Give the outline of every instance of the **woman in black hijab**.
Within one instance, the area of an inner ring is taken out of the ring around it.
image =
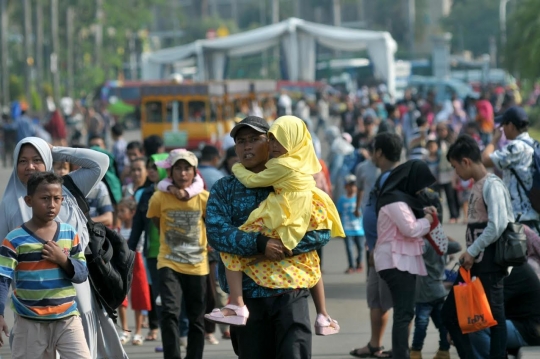
[[[436,212],[435,208],[430,205],[431,201],[424,190],[434,183],[435,179],[428,167],[422,160],[411,160],[395,168],[390,174],[380,192],[377,202],[378,223],[377,221],[378,237],[374,252],[375,268],[383,280],[387,283],[391,293],[394,306],[394,313],[392,333],[393,358],[409,358],[409,326],[414,316],[416,275],[427,275],[426,268],[422,257],[423,237],[429,232],[433,218],[431,214]]]

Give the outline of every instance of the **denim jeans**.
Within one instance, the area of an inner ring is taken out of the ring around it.
[[[365,236],[346,236],[344,239],[346,250],[349,266],[349,268],[357,268],[361,266],[364,247],[365,245]],[[353,246],[355,246],[357,251],[357,256],[355,261],[354,257],[353,250]]]
[[[408,339],[409,337],[409,327],[414,316],[416,280],[416,275],[393,268],[379,271],[380,277],[387,283],[391,293],[394,307],[392,334],[392,357],[395,359],[409,359],[410,355]]]
[[[475,273],[472,271],[471,275],[476,275],[482,282],[491,311],[494,318],[498,324],[488,329],[492,339],[490,343],[490,359],[506,359],[507,334],[506,329],[504,307],[504,289],[503,284],[504,272],[482,273]],[[453,287],[443,306],[442,313],[443,321],[452,339],[461,359],[476,359],[471,343],[470,336],[462,333],[457,317],[457,312]],[[464,282],[459,274],[455,283]]]
[[[490,343],[491,339],[490,330],[486,329],[481,331],[469,334],[470,339],[475,359],[489,359]],[[511,351],[518,351],[521,347],[528,346],[528,345],[523,338],[519,332],[515,327],[511,320],[506,320],[507,336],[507,349]]]
[[[447,339],[447,330],[442,323],[441,312],[444,302],[444,298],[439,299],[428,303],[417,303],[415,313],[415,327],[413,336],[412,349],[413,350],[421,351],[422,350],[429,322],[430,316],[436,328],[439,330],[439,350],[449,351],[450,345]]]

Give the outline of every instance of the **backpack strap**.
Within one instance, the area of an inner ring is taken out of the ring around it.
[[[86,199],[83,194],[74,182],[71,176],[69,174],[62,177],[63,179],[63,184],[70,192],[75,198],[79,207],[87,219],[89,219],[90,208]]]
[[[518,182],[521,187],[525,192],[526,194],[530,192],[526,189],[526,188],[522,180],[515,170],[514,168],[509,168],[512,173],[516,178]]]

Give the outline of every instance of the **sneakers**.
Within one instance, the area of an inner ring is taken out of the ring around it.
[[[450,354],[448,350],[438,350],[436,354],[433,359],[450,359]],[[412,356],[411,357],[412,359]]]
[[[422,359],[422,356],[421,351],[414,350],[410,350],[410,359]]]
[[[187,337],[181,337],[179,338],[180,344],[180,346],[186,348],[187,348]]]

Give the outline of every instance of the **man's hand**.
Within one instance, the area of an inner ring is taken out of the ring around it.
[[[285,258],[285,256],[292,256],[292,252],[286,248],[285,248],[283,244],[280,240],[276,239],[270,238],[266,244],[265,253],[266,258],[273,261],[279,261]]]
[[[359,210],[361,209],[355,209],[354,214],[356,218],[360,218],[362,214],[363,213]]]
[[[470,255],[466,250],[460,257],[459,262],[463,268],[464,267],[466,270],[470,270],[472,266],[474,263],[474,257]]]
[[[9,330],[7,324],[5,323],[4,316],[2,315],[0,315],[0,347],[2,347],[4,343],[3,337],[1,333],[2,331],[5,333],[6,337],[9,337]]]
[[[55,241],[49,241],[44,244],[42,251],[42,257],[45,259],[62,267],[65,265],[68,260],[68,257],[58,245]]]

